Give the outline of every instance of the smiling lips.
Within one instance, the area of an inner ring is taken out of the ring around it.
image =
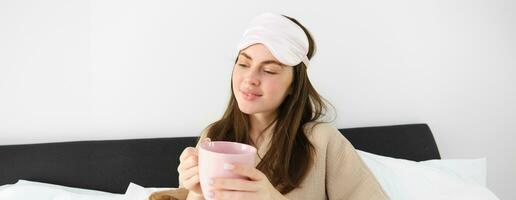
[[[241,91],[242,94],[244,99],[249,100],[247,101],[252,101],[262,96],[263,95],[257,94],[259,93],[249,92]]]

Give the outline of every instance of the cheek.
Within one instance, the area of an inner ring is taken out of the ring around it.
[[[232,76],[232,84],[233,88],[237,87],[239,82],[240,82],[240,77],[236,71],[233,71]]]
[[[231,82],[232,80],[231,86],[232,84],[233,95],[235,95],[235,97],[239,97],[240,93],[239,94],[239,89],[241,86],[242,80],[242,76],[237,75],[239,74],[233,73]]]
[[[279,99],[283,97],[287,92],[288,87],[288,83],[284,82],[276,82],[274,83],[264,84],[262,88],[269,92],[268,93],[272,94],[272,98],[277,99]]]

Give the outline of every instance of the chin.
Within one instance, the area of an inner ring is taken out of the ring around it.
[[[252,104],[244,103],[239,103],[237,100],[237,104],[240,111],[246,114],[250,114],[249,115],[258,113],[266,111],[263,109],[263,107],[255,105],[251,103]]]
[[[245,107],[243,107],[239,105],[239,110],[244,113],[247,114],[251,115],[252,114],[253,114],[260,112],[256,109],[243,106]]]

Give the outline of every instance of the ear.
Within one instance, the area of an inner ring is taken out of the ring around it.
[[[293,90],[291,85],[287,91],[287,95],[290,95],[294,92],[291,91]]]

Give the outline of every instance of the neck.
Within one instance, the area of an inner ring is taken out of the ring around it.
[[[266,130],[265,130],[275,118],[277,114],[273,113],[256,113],[258,114],[254,114],[250,115],[251,128],[250,132],[250,136],[254,143],[258,146],[263,142],[264,135],[265,136],[269,134],[272,134],[273,125]]]

